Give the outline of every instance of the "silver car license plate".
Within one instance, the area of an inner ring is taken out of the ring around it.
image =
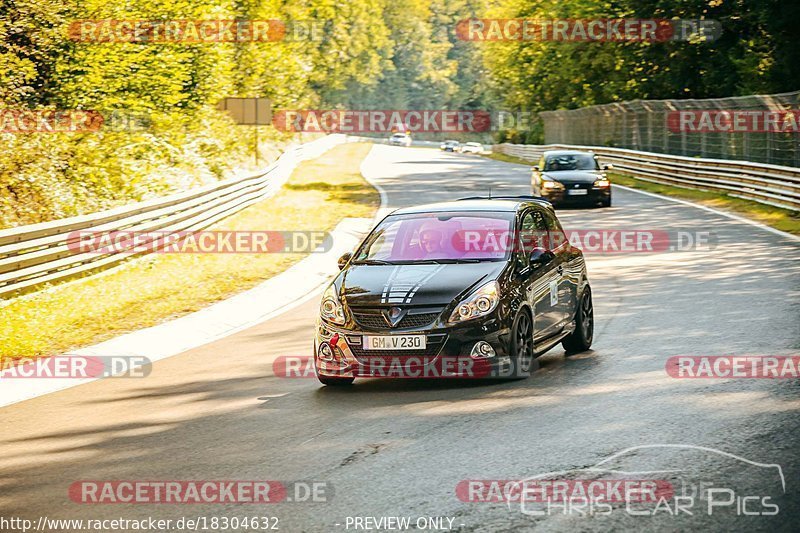
[[[426,335],[403,335],[381,336],[368,336],[363,336],[364,349],[369,350],[417,350],[426,348]]]

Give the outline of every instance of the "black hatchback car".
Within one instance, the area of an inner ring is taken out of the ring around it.
[[[532,194],[542,196],[556,206],[587,205],[610,207],[612,202],[610,181],[605,171],[613,169],[612,165],[601,166],[596,155],[592,152],[570,151],[545,151],[537,165],[533,167],[532,178]]]
[[[569,244],[549,202],[533,197],[506,197],[489,199],[475,198],[400,209],[387,216],[370,232],[353,254],[347,253],[339,259],[340,272],[323,294],[314,343],[315,370],[320,381],[328,385],[351,384],[355,377],[522,377],[529,375],[533,359],[561,342],[569,354],[589,349],[593,335],[592,296],[582,252]]]

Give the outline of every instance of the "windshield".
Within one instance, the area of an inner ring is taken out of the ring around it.
[[[469,262],[505,260],[510,247],[502,244],[510,239],[514,214],[510,212],[446,212],[440,213],[398,215],[388,217],[375,228],[357,253],[354,263],[401,264],[435,262]]]
[[[578,170],[600,170],[597,161],[592,154],[561,154],[563,155],[551,156],[546,158],[544,170],[549,171]]]

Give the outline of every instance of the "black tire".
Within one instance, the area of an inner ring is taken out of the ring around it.
[[[354,381],[354,377],[332,377],[324,376],[317,374],[318,380],[323,384],[327,386],[347,386],[351,385]]]
[[[526,378],[530,375],[535,359],[533,353],[533,321],[530,313],[527,309],[523,309],[517,314],[512,328],[511,351],[511,366],[509,376],[510,379],[519,379]]]
[[[562,341],[562,345],[568,355],[582,352],[588,350],[592,344],[594,327],[593,308],[591,289],[587,286],[581,295],[575,317],[575,331],[568,336]]]
[[[610,197],[607,199],[606,199],[601,202],[601,207],[611,207],[612,203],[612,201]]]

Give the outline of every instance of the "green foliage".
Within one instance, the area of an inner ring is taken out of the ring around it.
[[[0,228],[81,214],[192,187],[226,177],[251,148],[252,128],[236,126],[214,107],[223,96],[269,97],[277,110],[317,107],[457,108],[465,105],[479,108],[482,102],[480,49],[454,41],[453,24],[482,5],[484,0],[457,0],[444,6],[421,0],[402,3],[381,0],[113,0],[0,0],[0,109],[77,109],[101,111],[106,117],[116,109],[149,117],[149,128],[133,131],[102,130],[96,133],[0,134]],[[280,20],[318,31],[315,39],[289,38],[279,42],[191,44],[179,43],[105,43],[77,42],[67,38],[71,22],[89,19],[197,20],[201,19]],[[261,140],[276,141],[285,137],[271,128],[261,128]]]
[[[710,19],[719,21],[723,30],[719,39],[707,42],[544,42],[540,41],[477,43],[483,46],[493,94],[502,95],[507,106],[541,110],[572,108],[635,99],[704,98],[795,91],[800,85],[800,53],[791,21],[800,15],[800,3],[777,0],[619,0],[615,1],[573,0],[567,3],[556,0],[504,0],[490,12],[494,17],[544,19],[565,18],[573,19],[588,18]]]
[[[215,106],[223,96],[269,97],[277,109],[345,107],[355,109],[487,109],[525,112],[576,107],[631,99],[698,98],[796,90],[800,84],[800,55],[793,24],[800,12],[800,3],[777,0],[453,0],[448,2],[372,0],[20,0],[0,0],[0,108],[113,110],[144,114],[153,122],[146,130],[75,134],[0,134],[0,228],[84,213],[187,188],[226,177],[251,149],[252,128],[235,126]],[[715,18],[724,26],[721,38],[709,43],[563,42],[475,42],[458,40],[455,30],[458,20],[486,18]],[[277,19],[316,30],[316,39],[289,38],[279,42],[191,44],[179,43],[88,43],[69,40],[67,30],[72,22],[84,19],[230,19],[251,20]],[[497,138],[514,142],[542,142],[541,123],[532,128],[499,132]],[[275,143],[286,137],[271,128],[261,128],[261,141]]]

